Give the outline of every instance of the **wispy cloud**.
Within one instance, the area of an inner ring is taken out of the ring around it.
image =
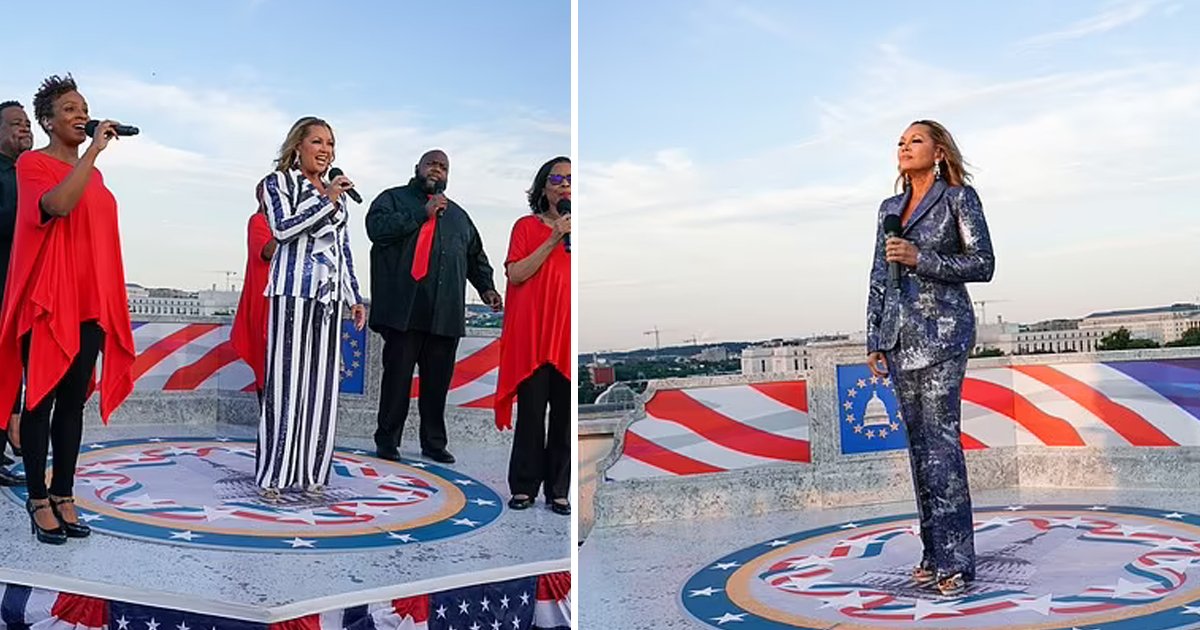
[[[1200,157],[1188,131],[1200,128],[1200,71],[1190,65],[1165,62],[1115,68],[1036,72],[999,80],[921,62],[886,44],[849,79],[850,92],[814,95],[824,115],[813,137],[723,162],[696,161],[690,148],[676,147],[644,158],[589,164],[578,195],[590,213],[581,219],[580,251],[602,252],[604,264],[588,264],[580,298],[582,348],[644,346],[637,327],[653,324],[680,330],[705,325],[719,338],[758,338],[861,329],[876,212],[881,199],[890,195],[895,168],[894,140],[911,120],[932,116],[950,126],[974,167],[1000,261],[995,281],[971,289],[978,298],[1003,297],[1006,319],[1033,320],[1114,306],[1094,280],[1101,275],[1131,291],[1124,300],[1171,301],[1179,290],[1192,291],[1200,253],[1180,246],[1179,234],[1189,233],[1195,209],[1192,166]]]
[[[94,112],[117,112],[143,129],[140,136],[121,140],[103,153],[98,165],[119,201],[127,279],[144,284],[193,288],[225,283],[219,270],[241,271],[245,261],[245,223],[255,207],[253,186],[267,173],[289,127],[303,112],[289,110],[284,96],[219,86],[154,83],[111,72],[91,75],[81,87]],[[512,222],[527,211],[524,195],[538,166],[551,156],[569,151],[569,125],[546,116],[500,114],[501,119],[460,126],[438,126],[403,111],[321,111],[333,125],[338,139],[337,161],[355,181],[367,203],[352,207],[352,246],[363,287],[369,287],[369,246],[363,222],[368,203],[383,189],[406,183],[421,152],[433,146],[443,147],[451,156],[451,195],[466,208],[479,227],[490,259],[498,270],[495,281],[503,288],[503,271],[499,271]],[[45,141],[38,129],[37,147]]]
[[[1137,21],[1149,15],[1155,7],[1163,4],[1163,0],[1132,0],[1112,4],[1098,13],[1073,23],[1059,30],[1033,36],[1018,43],[1019,48],[1037,48],[1108,32]]]

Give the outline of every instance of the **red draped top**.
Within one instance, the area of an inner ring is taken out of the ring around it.
[[[508,282],[502,333],[500,340],[500,361],[495,403],[495,422],[499,429],[510,428],[512,423],[512,406],[519,385],[543,365],[550,364],[567,378],[571,379],[571,307],[570,256],[561,244],[555,247],[537,271],[521,285]],[[505,265],[522,260],[531,254],[550,237],[553,230],[537,216],[528,215],[515,222]]]
[[[265,291],[269,275],[271,261],[262,259],[262,250],[274,239],[265,213],[257,212],[250,217],[247,228],[248,234],[248,251],[242,291],[231,332],[231,341],[238,354],[254,371],[257,388],[262,391],[265,381],[269,304]]]
[[[33,409],[57,386],[79,351],[81,322],[96,321],[104,333],[100,411],[105,422],[133,389],[131,370],[135,357],[119,237],[117,203],[98,170],[93,170],[81,198],[68,216],[43,219],[39,201],[70,174],[74,166],[38,151],[26,151],[17,161],[18,209],[5,298],[0,315],[0,408],[11,409],[20,389],[22,369],[21,339],[31,334],[25,408]],[[9,414],[0,414],[0,427],[6,427]]]

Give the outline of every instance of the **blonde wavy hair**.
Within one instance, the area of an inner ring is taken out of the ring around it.
[[[314,126],[324,126],[333,137],[334,133],[331,125],[323,119],[311,116],[301,118],[294,123],[281,146],[279,154],[275,161],[275,170],[280,171],[286,171],[292,168],[298,167],[299,157],[299,146],[307,136],[310,128]],[[336,158],[336,153],[332,156]]]
[[[970,165],[965,160],[953,137],[945,127],[936,121],[925,119],[913,121],[910,125],[923,125],[929,129],[930,137],[936,148],[941,148],[944,157],[940,160],[941,176],[950,186],[963,186],[971,182],[972,176],[965,168]],[[898,176],[895,187],[897,191],[907,187],[908,183],[903,173]]]

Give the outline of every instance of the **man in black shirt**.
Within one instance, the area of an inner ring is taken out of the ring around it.
[[[365,221],[372,248],[370,328],[384,337],[382,386],[375,441],[380,458],[398,459],[399,445],[408,410],[414,366],[419,366],[420,443],[423,455],[439,463],[454,463],[454,457],[448,452],[444,413],[460,337],[465,336],[465,285],[468,280],[486,304],[499,312],[503,303],[493,284],[493,270],[484,251],[480,236],[466,212],[442,193],[448,180],[449,160],[444,152],[437,150],[424,153],[415,169],[415,175],[407,185],[385,190],[372,202]]]
[[[17,209],[17,191],[15,163],[20,154],[32,147],[33,140],[30,121],[20,103],[13,101],[0,102],[0,303],[3,298],[5,282],[12,248]],[[5,467],[14,462],[3,452],[9,440],[0,440],[0,486],[24,485],[24,476],[8,472]],[[21,406],[19,396],[8,425],[14,432],[18,431]],[[14,446],[14,454],[20,455],[18,449]]]

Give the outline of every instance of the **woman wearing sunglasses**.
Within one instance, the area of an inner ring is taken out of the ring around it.
[[[507,306],[500,343],[500,361],[495,408],[497,428],[511,428],[513,401],[516,397],[517,421],[509,465],[510,507],[519,511],[531,507],[541,487],[552,511],[565,515],[571,514],[568,492],[570,483],[571,313],[570,254],[565,240],[571,231],[571,216],[564,206],[569,205],[571,185],[571,160],[558,156],[541,166],[527,195],[532,214],[520,218],[514,225],[505,264],[507,276]]]

